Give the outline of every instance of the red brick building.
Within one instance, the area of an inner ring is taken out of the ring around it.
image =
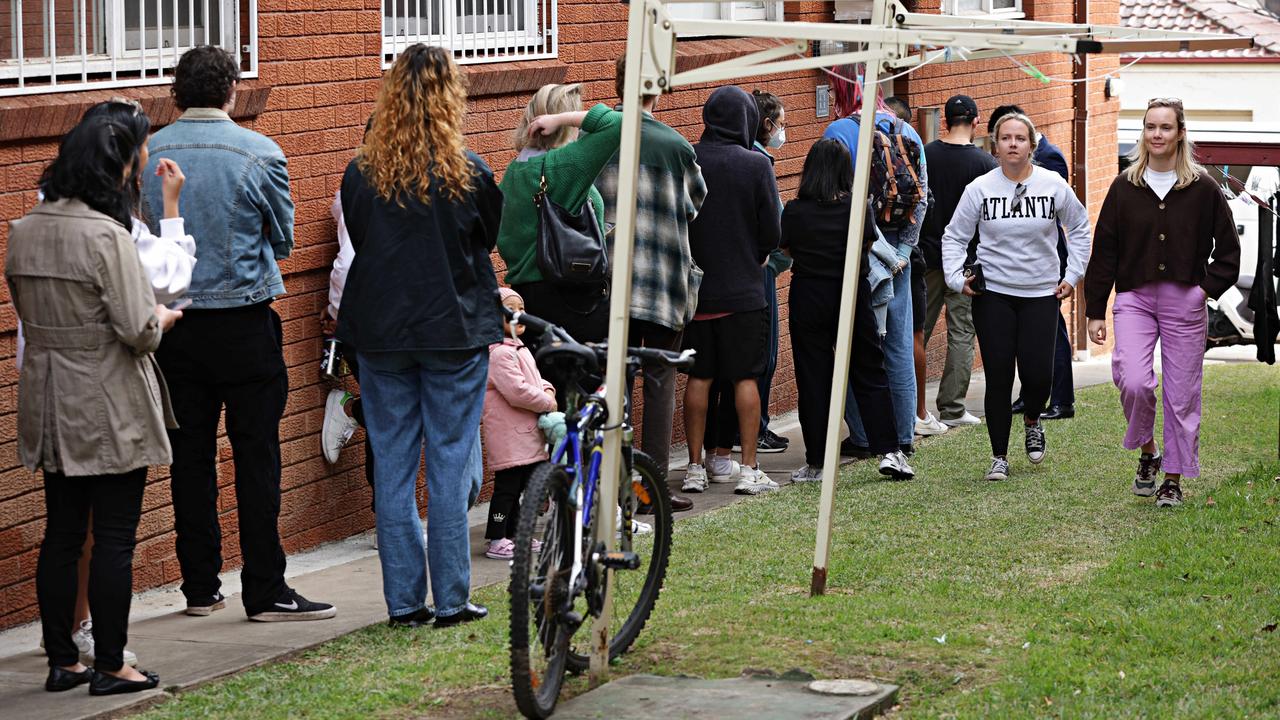
[[[275,303],[283,321],[291,394],[280,430],[284,468],[280,529],[286,548],[293,552],[371,528],[373,520],[358,447],[347,449],[335,467],[323,462],[318,441],[327,386],[319,379],[319,314],[327,301],[328,273],[337,247],[329,205],[370,113],[385,64],[418,33],[454,48],[469,77],[468,143],[499,172],[514,158],[510,135],[532,90],[547,82],[582,82],[587,102],[614,102],[613,62],[625,49],[626,5],[596,0],[425,0],[101,0],[25,2],[26,13],[18,19],[11,3],[0,4],[0,221],[0,245],[8,240],[8,224],[36,203],[36,181],[65,133],[89,105],[117,94],[138,98],[158,126],[175,118],[166,83],[178,52],[194,42],[215,42],[240,54],[246,74],[232,117],[278,142],[288,157],[297,212],[295,254],[282,265],[288,294]],[[923,119],[955,91],[973,95],[984,111],[1010,101],[1024,106],[1087,179],[1088,204],[1095,212],[1115,169],[1115,116],[1119,105],[1102,97],[1102,83],[1093,82],[1078,96],[1070,83],[1043,84],[1003,59],[928,67],[894,81],[893,93],[907,98]],[[17,371],[14,358],[16,315],[6,289],[0,289],[0,628],[36,619],[34,572],[44,523],[41,481],[19,465],[16,450]],[[788,112],[788,143],[778,152],[777,173],[785,198],[793,195],[805,152],[834,116],[816,117],[815,87],[828,84],[822,73],[807,71],[743,81],[743,87],[768,89],[782,98]],[[134,573],[138,590],[178,581],[166,468],[157,468],[146,491]],[[995,11],[1038,20],[1072,21],[1075,6],[1066,0],[919,0],[917,10]],[[658,116],[692,139],[701,133],[701,107],[712,87],[686,88],[662,99]],[[682,41],[678,50],[681,70],[762,48],[770,42],[703,38]],[[222,524],[228,569],[239,562],[230,448],[224,441],[219,447]],[[796,395],[785,320],[786,276],[781,281],[783,332],[771,408],[774,414],[794,408]],[[740,2],[675,6],[704,18],[722,12],[743,19],[777,17],[781,3]],[[786,20],[829,21],[834,16],[831,2],[800,2],[786,4]],[[1077,0],[1092,22],[1117,23],[1118,0]],[[1025,58],[1049,76],[1071,77],[1071,58],[1032,56]],[[1099,75],[1117,66],[1113,58],[1092,58],[1087,73]],[[1087,134],[1072,132],[1077,121],[1087,124]],[[945,341],[935,340],[931,348],[931,361]]]

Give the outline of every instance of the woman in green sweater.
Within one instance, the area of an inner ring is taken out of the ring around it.
[[[576,210],[589,200],[604,232],[604,202],[592,182],[619,149],[623,114],[599,103],[589,111],[581,111],[580,85],[546,85],[536,91],[514,133],[514,144],[519,154],[507,169],[499,186],[504,196],[504,208],[496,246],[508,269],[504,280],[524,298],[528,311],[563,327],[580,342],[604,340],[608,332],[608,286],[558,286],[544,280],[536,264],[536,241],[539,219],[534,200],[542,177],[546,178],[548,198],[565,209]],[[575,140],[578,127],[586,133]]]

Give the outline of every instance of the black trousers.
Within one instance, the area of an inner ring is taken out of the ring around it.
[[[1072,362],[1072,349],[1065,319],[1059,311],[1053,366],[1053,378],[1049,404],[1055,406],[1069,406],[1074,404],[1074,392]]]
[[[823,467],[827,426],[835,361],[835,348],[841,293],[841,281],[796,276],[792,281],[790,291],[789,325],[799,400],[799,418],[805,445],[806,464]],[[898,449],[894,411],[877,325],[870,303],[870,287],[864,276],[860,281],[856,306],[849,381],[862,415],[871,451],[881,455]]]
[[[168,382],[179,429],[170,432],[173,455],[171,487],[177,536],[176,549],[183,577],[182,590],[187,599],[207,597],[219,591],[222,556],[217,469],[217,435],[219,415],[226,406],[226,431],[232,447],[242,569],[242,600],[248,615],[268,609],[286,590],[284,575],[286,562],[277,527],[281,498],[281,465],[279,427],[287,398],[288,380],[282,352],[281,320],[268,304],[223,310],[187,311],[183,319],[165,337],[156,355]]]
[[[985,412],[992,453],[996,456],[1007,455],[1012,417],[1010,405],[1015,369],[1020,380],[1025,417],[1038,419],[1048,401],[1053,379],[1055,343],[1058,327],[1055,315],[1059,315],[1059,300],[1053,296],[1024,298],[987,291],[973,299],[972,312],[986,377]]]
[[[527,465],[494,471],[494,490],[490,501],[488,522],[486,527],[485,538],[491,540],[505,538],[514,538],[518,526],[520,497],[526,487],[529,476],[538,463]]]
[[[564,328],[579,343],[606,341],[608,332],[609,295],[602,286],[575,287],[557,286],[545,280],[511,286],[521,295],[529,313]],[[536,342],[537,338],[528,338],[525,342]]]
[[[132,595],[132,565],[147,469],[141,468],[124,474],[70,477],[57,473],[45,472],[46,528],[38,559],[36,580],[44,643],[50,666],[72,666],[79,662],[79,652],[72,639],[78,584],[78,565],[92,513],[94,543],[91,556],[88,595],[95,641],[95,669],[114,673],[123,666],[123,651],[126,645],[129,612]]]

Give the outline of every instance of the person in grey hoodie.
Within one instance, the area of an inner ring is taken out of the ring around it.
[[[1010,113],[1001,118],[995,127],[998,167],[975,179],[965,190],[941,240],[944,277],[949,288],[973,298],[973,317],[987,379],[985,409],[993,457],[986,480],[1006,480],[1009,473],[1007,451],[1012,415],[1010,403],[1015,366],[1022,385],[1026,454],[1033,465],[1043,461],[1047,445],[1040,416],[1050,395],[1059,302],[1073,294],[1074,287],[1084,276],[1090,248],[1089,215],[1066,182],[1053,171],[1031,164],[1037,136],[1032,121],[1021,113]],[[981,231],[976,256],[986,288],[974,284],[978,275],[965,266],[967,248],[976,231]],[[1066,230],[1068,256],[1065,274],[1059,281],[1058,224]]]
[[[756,494],[778,488],[757,466],[756,455],[761,398],[755,381],[764,371],[769,330],[768,302],[760,278],[764,262],[778,245],[781,234],[776,181],[770,159],[752,149],[759,123],[759,111],[752,96],[734,85],[716,89],[703,107],[704,133],[694,149],[709,192],[696,219],[689,226],[689,240],[694,261],[704,272],[695,313],[685,330],[684,347],[697,350],[697,360],[690,372],[685,398],[685,425],[691,459],[683,487],[684,492],[704,492],[709,478],[701,457],[710,386],[715,379],[733,386],[742,448],[742,465],[726,458],[711,467],[711,481],[737,482],[735,493]]]

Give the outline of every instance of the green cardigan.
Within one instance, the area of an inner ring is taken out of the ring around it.
[[[514,161],[508,166],[500,186],[504,199],[503,213],[497,240],[498,251],[507,266],[506,283],[510,285],[539,281],[543,279],[536,263],[536,241],[539,218],[533,199],[543,175],[547,178],[547,194],[553,202],[567,209],[576,210],[589,198],[603,233],[605,216],[602,197],[593,185],[597,176],[618,150],[621,136],[622,114],[598,103],[588,113],[580,128],[587,134],[576,141],[523,161]]]

